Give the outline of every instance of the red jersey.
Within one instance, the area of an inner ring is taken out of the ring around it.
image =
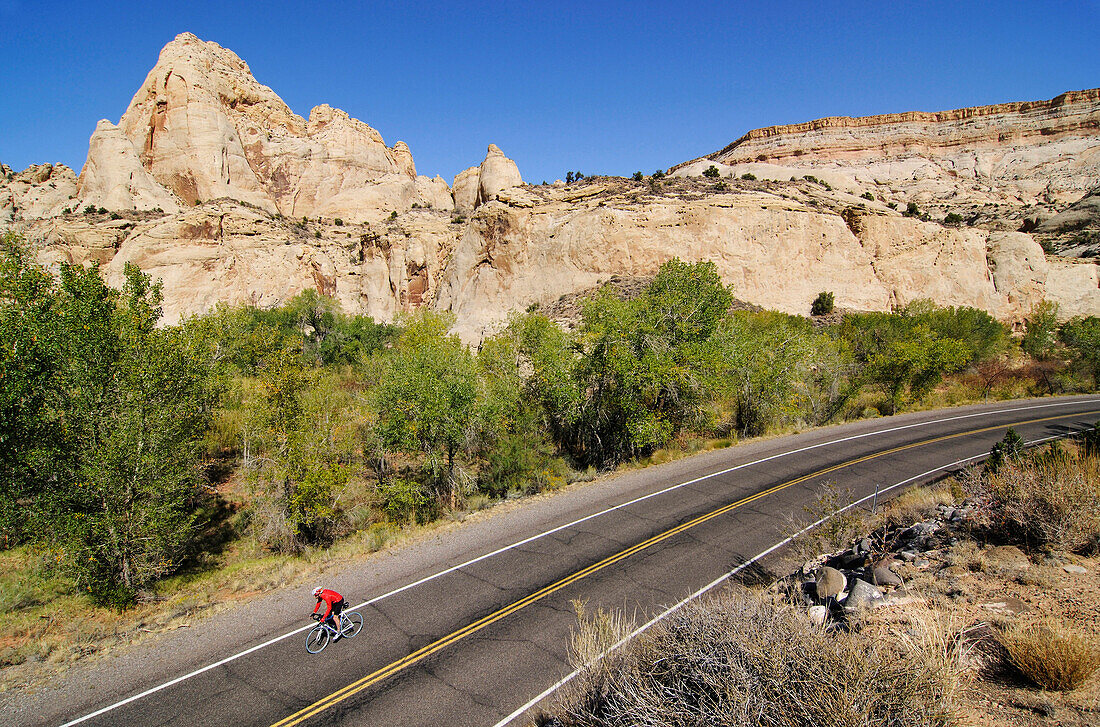
[[[326,603],[326,610],[321,620],[324,621],[330,617],[333,605],[343,600],[342,594],[329,589],[323,589],[321,593],[317,598],[317,603],[313,613],[317,613],[322,603]]]

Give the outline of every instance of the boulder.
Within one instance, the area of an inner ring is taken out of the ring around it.
[[[883,599],[883,593],[875,586],[861,579],[855,579],[844,602],[845,610],[857,610],[871,606]]]
[[[836,569],[827,566],[820,569],[816,578],[816,589],[817,597],[822,600],[829,598],[836,598],[844,590],[847,583],[847,579],[842,572]]]
[[[872,581],[875,586],[898,586],[902,584],[902,579],[896,574],[885,564],[879,564],[872,570]]]
[[[822,605],[816,605],[810,607],[807,612],[807,615],[810,621],[815,625],[820,627],[824,626],[827,621],[828,615],[828,609]]]

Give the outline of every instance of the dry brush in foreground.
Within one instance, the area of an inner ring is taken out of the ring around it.
[[[950,654],[917,646],[922,640],[909,641],[909,654],[899,650],[907,648],[848,632],[824,632],[793,607],[777,606],[747,591],[733,589],[685,606],[626,647],[583,670],[550,711],[535,722],[541,727],[611,727],[619,725],[683,726],[709,724],[802,727],[812,725],[921,727],[953,724],[956,667]],[[579,642],[586,644],[588,654],[577,654],[578,660],[592,654],[591,637],[584,637],[584,629],[603,628],[598,619],[581,619]]]

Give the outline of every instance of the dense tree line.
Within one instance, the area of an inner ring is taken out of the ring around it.
[[[452,334],[449,315],[420,310],[389,325],[341,312],[336,302],[310,290],[271,310],[223,305],[175,326],[159,327],[160,290],[136,268],[127,268],[121,290],[105,286],[96,268],[62,266],[55,277],[34,263],[18,239],[8,235],[0,259],[0,426],[0,518],[4,547],[39,542],[79,586],[100,602],[124,605],[194,553],[220,470],[246,489],[235,533],[273,551],[292,553],[326,545],[369,522],[425,522],[475,496],[493,498],[564,483],[574,471],[609,468],[688,438],[727,439],[875,413],[891,413],[919,402],[951,375],[970,379],[975,395],[986,395],[1008,375],[1029,377],[1022,394],[1095,387],[1100,370],[1100,319],[1076,319],[1059,326],[1054,308],[1040,305],[1020,346],[985,312],[918,302],[896,312],[845,315],[841,324],[815,329],[808,318],[772,313],[731,312],[732,292],[721,283],[714,264],[669,261],[638,297],[626,299],[606,288],[584,302],[577,326],[569,331],[536,312],[518,314],[474,351]]]

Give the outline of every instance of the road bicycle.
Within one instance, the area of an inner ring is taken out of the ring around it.
[[[320,622],[308,632],[306,639],[306,649],[311,654],[320,653],[337,634],[337,629],[331,624],[332,616],[328,621]],[[344,638],[351,638],[358,634],[363,625],[363,617],[357,611],[345,611],[340,614],[340,635]]]

